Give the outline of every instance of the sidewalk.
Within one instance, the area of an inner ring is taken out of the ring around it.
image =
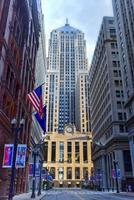
[[[115,195],[129,197],[134,197],[134,192],[122,192],[118,193],[114,193]]]
[[[13,199],[14,200],[29,200],[34,198],[31,198],[31,192],[28,193],[24,193],[19,195],[15,195]],[[41,199],[46,193],[46,191],[42,191],[42,193],[39,197],[37,194],[37,191],[36,194],[36,198],[35,196],[34,200],[41,200]]]

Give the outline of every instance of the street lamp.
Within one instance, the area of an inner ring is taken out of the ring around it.
[[[12,128],[13,133],[15,133],[14,145],[13,156],[13,160],[11,172],[11,178],[10,182],[9,195],[8,200],[12,200],[14,195],[14,183],[15,169],[16,155],[17,151],[18,139],[18,134],[21,130],[22,131],[24,123],[25,123],[25,120],[23,119],[22,118],[19,124],[19,128],[17,125],[17,121],[14,117],[11,122]]]
[[[113,161],[114,165],[115,175],[116,185],[117,193],[119,193],[118,177],[117,170],[118,161],[115,160]]]
[[[33,158],[33,174],[32,189],[32,193],[31,198],[35,198],[35,194],[36,182],[36,157],[39,155],[38,150],[40,148],[44,141],[42,140],[41,140],[37,143],[39,144],[35,144],[35,148],[34,146],[32,154]],[[41,185],[41,181],[40,179],[39,182],[39,188],[40,186],[38,193],[39,196],[41,193],[41,188],[40,183]],[[40,178],[41,179],[42,163],[41,165]]]
[[[36,182],[35,183],[36,175],[35,177],[36,169],[36,156],[38,156],[38,152],[37,149],[34,149],[32,153],[34,162],[33,165],[33,176],[32,189],[32,193],[31,198],[35,198],[35,190],[36,184],[35,186]]]
[[[41,159],[40,164],[40,170],[39,183],[38,192],[38,196],[41,195],[41,191],[42,179],[42,167],[43,161]]]

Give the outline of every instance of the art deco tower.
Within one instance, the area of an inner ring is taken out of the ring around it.
[[[45,96],[47,107],[47,120],[48,132],[63,132],[66,125],[69,124],[75,125],[76,129],[82,132],[87,132],[89,128],[88,125],[88,116],[87,101],[88,93],[86,87],[87,83],[87,66],[86,47],[86,43],[84,37],[84,33],[77,29],[70,26],[67,19],[65,26],[54,30],[51,33],[49,44],[48,61],[46,81],[46,98]]]

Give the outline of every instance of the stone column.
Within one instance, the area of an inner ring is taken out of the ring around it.
[[[75,180],[75,166],[74,168],[75,164],[75,142],[73,140],[72,145],[72,180]]]
[[[102,188],[105,189],[108,187],[107,184],[106,178],[107,180],[106,171],[106,167],[105,154],[103,154],[102,157]]]
[[[132,167],[133,179],[134,177],[134,138],[133,140],[134,136],[129,138],[129,141],[130,151],[131,157]]]

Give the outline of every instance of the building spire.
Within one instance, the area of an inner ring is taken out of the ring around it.
[[[68,26],[69,25],[68,20],[68,18],[66,18],[66,24],[64,25]]]

